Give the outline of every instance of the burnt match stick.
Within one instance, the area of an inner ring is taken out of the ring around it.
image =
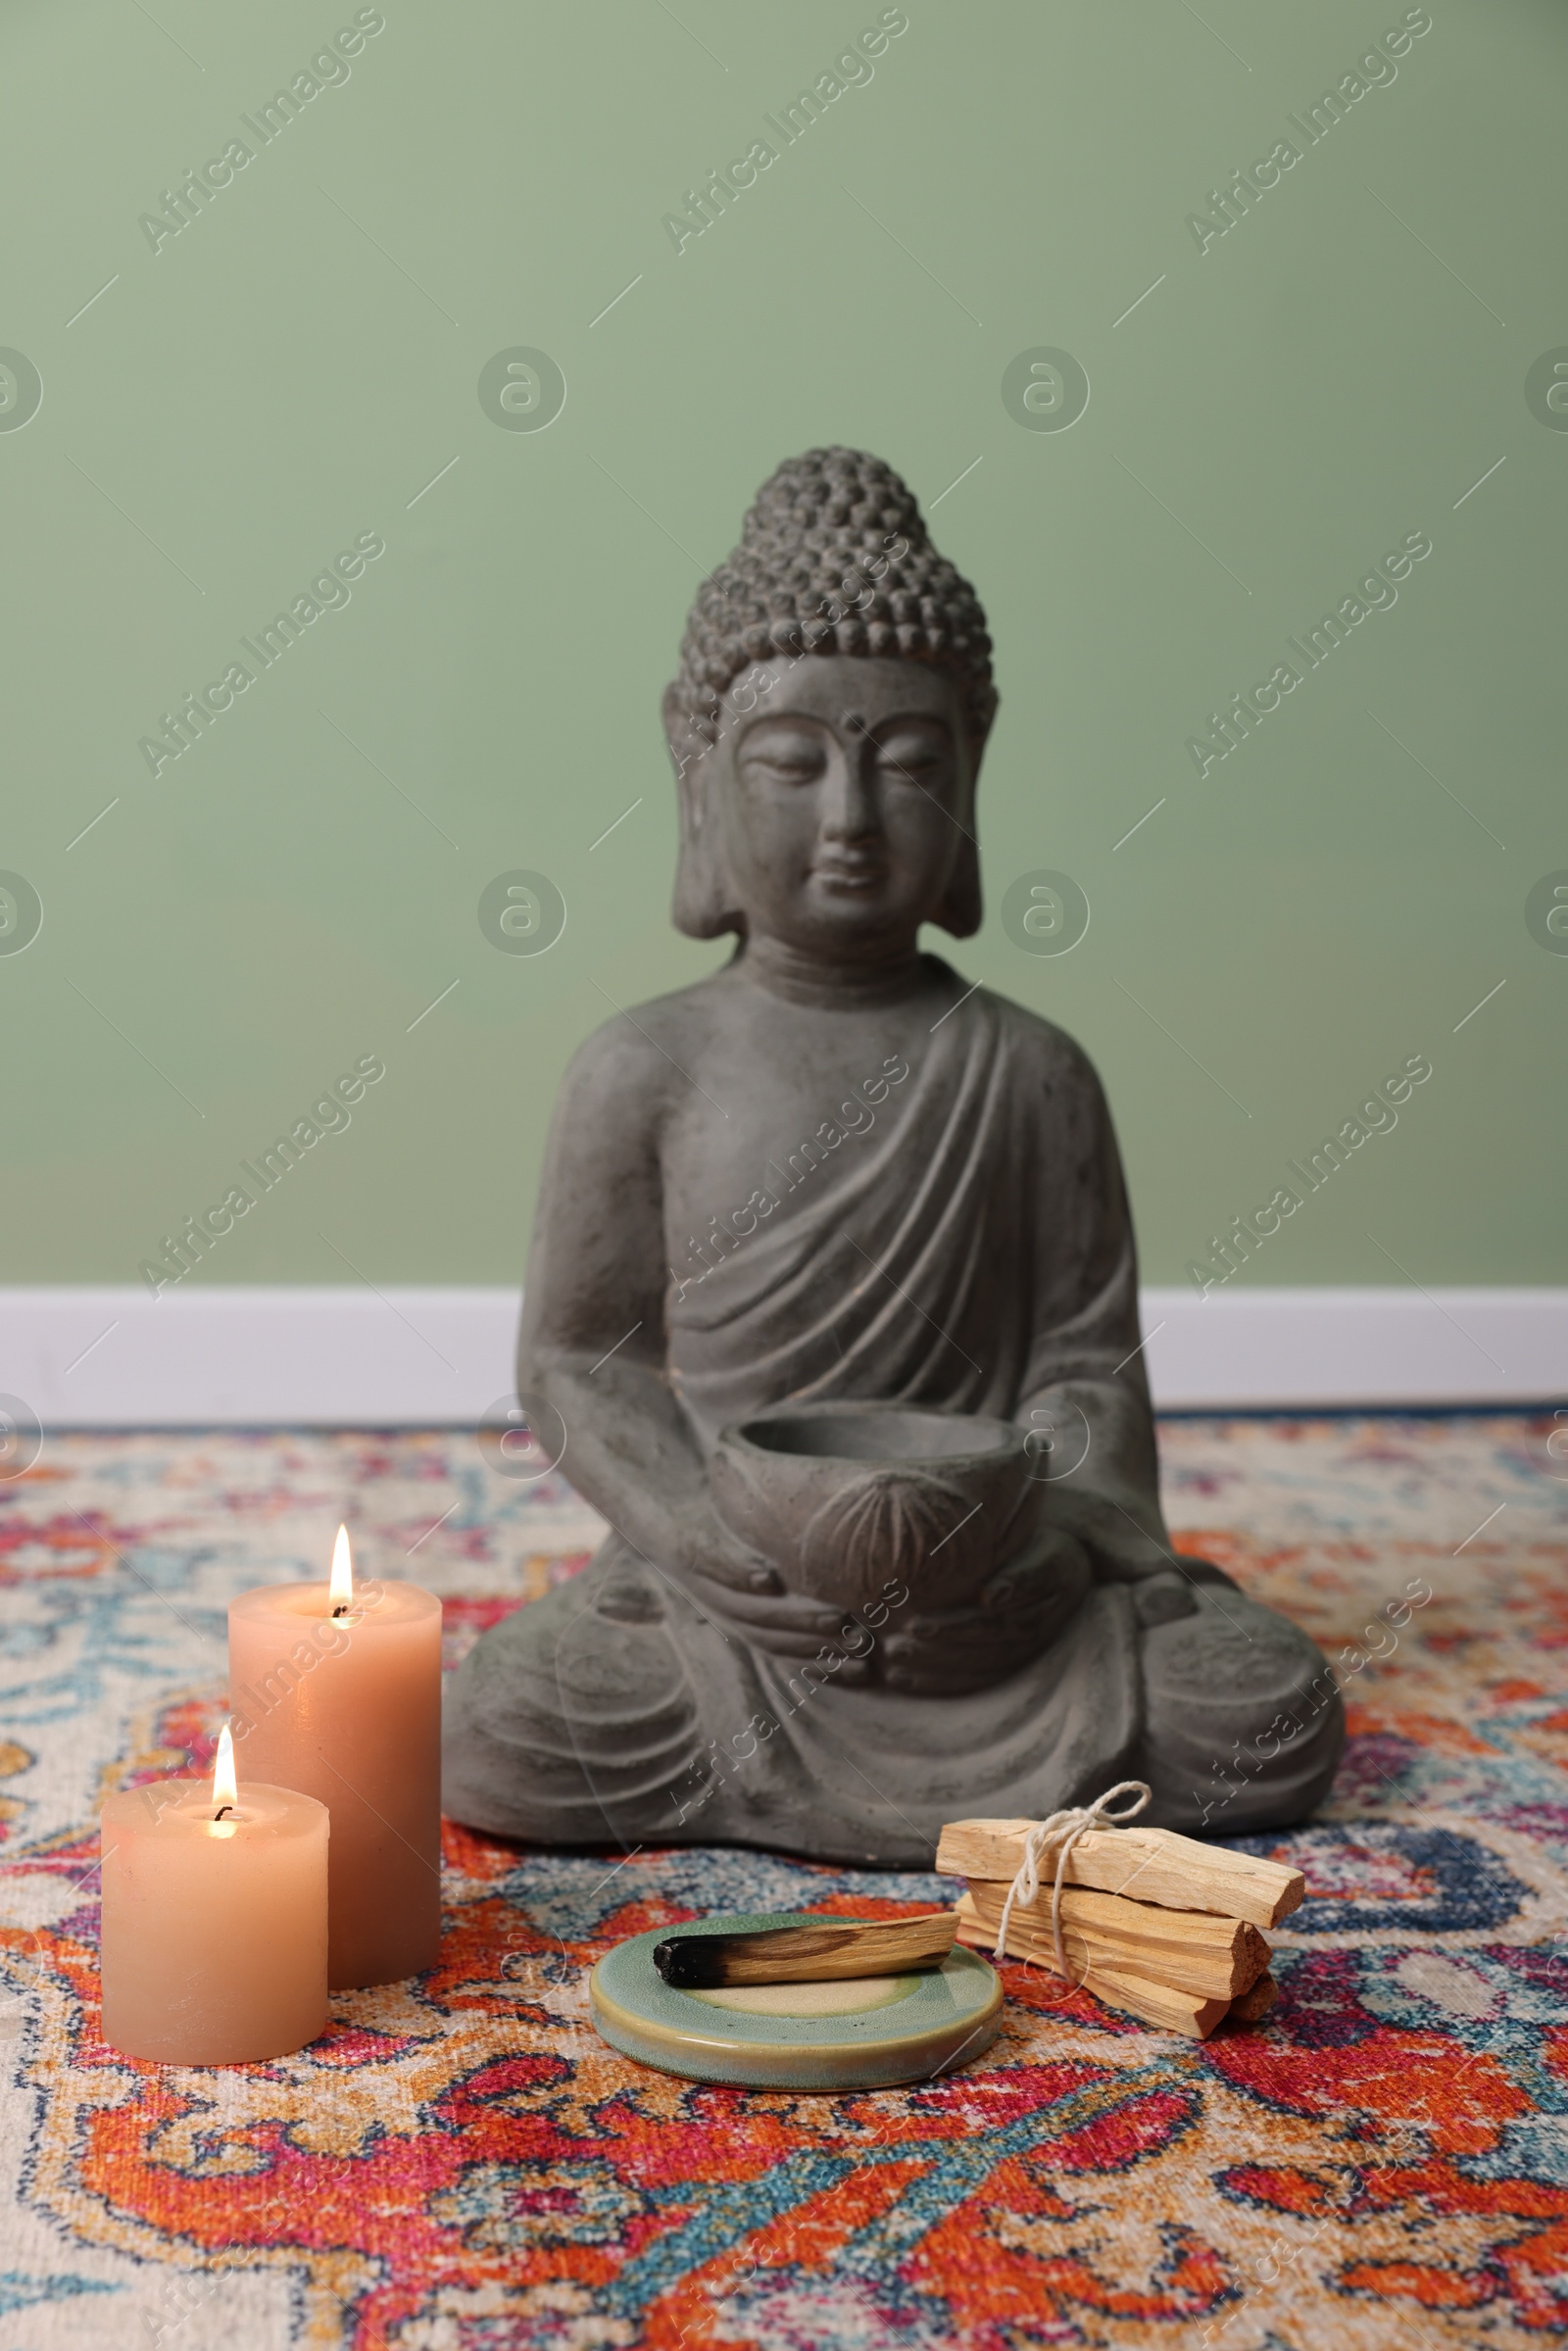
[[[935,1969],[953,1950],[958,1921],[956,1911],[949,1910],[912,1918],[871,1922],[823,1918],[800,1925],[740,1933],[675,1936],[654,1946],[654,1966],[667,1985],[683,1989],[829,1981]]]

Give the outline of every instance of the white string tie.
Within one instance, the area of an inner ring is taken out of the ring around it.
[[[1078,1840],[1088,1832],[1123,1828],[1152,1800],[1151,1785],[1132,1780],[1116,1784],[1088,1806],[1059,1809],[1026,1833],[1023,1858],[1007,1893],[996,1938],[995,1955],[999,1962],[1006,1957],[1005,1938],[1014,1903],[1029,1908],[1039,1897],[1041,1865],[1050,1847],[1057,1847],[1052,1905],[1052,1929],[1057,1972],[1071,1981],[1059,1919],[1065,1869]],[[1135,1798],[1118,1812],[1110,1809],[1114,1799],[1125,1794]]]

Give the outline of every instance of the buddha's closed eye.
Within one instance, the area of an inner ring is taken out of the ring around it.
[[[935,730],[921,729],[899,730],[885,739],[878,745],[878,763],[883,772],[895,779],[902,777],[918,782],[925,787],[946,774],[951,765],[951,750],[946,738]]]
[[[899,738],[879,746],[879,763],[896,773],[905,770],[925,774],[945,767],[947,763],[945,747],[934,740],[922,736],[910,739]]]
[[[825,745],[817,735],[801,730],[772,727],[754,731],[746,743],[741,761],[743,771],[756,772],[763,778],[791,782],[809,782],[821,774],[826,760]]]

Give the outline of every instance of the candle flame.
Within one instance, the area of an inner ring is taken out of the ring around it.
[[[340,1525],[335,1539],[329,1582],[329,1601],[334,1615],[352,1606],[353,1593],[352,1562],[349,1539],[345,1525]]]
[[[237,1804],[237,1787],[232,1737],[229,1726],[225,1723],[221,1729],[215,1759],[213,1782],[213,1800],[216,1819],[219,1813]]]

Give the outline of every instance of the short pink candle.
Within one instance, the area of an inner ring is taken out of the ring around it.
[[[192,2066],[264,2060],[296,2051],[320,2034],[327,2022],[328,1814],[310,1795],[248,1781],[230,1804],[210,1781],[178,1780],[152,1784],[111,1796],[101,1812],[103,2038],[133,2057]]]
[[[331,1811],[328,1977],[333,1988],[348,1988],[399,1980],[432,1966],[438,1956],[440,1930],[440,1600],[417,1586],[398,1583],[350,1585],[347,1537],[341,1534],[332,1582],[255,1588],[229,1604],[230,1715],[243,1771],[315,1797]]]

